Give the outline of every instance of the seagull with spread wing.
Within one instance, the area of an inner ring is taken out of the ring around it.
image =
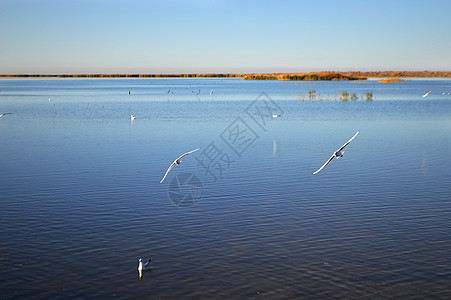
[[[172,168],[176,165],[180,165],[181,163],[181,159],[185,156],[196,151],[200,149],[201,148],[198,148],[196,149],[183,154],[176,159],[170,166],[167,170],[164,176],[160,182],[161,183],[162,183]]]
[[[357,131],[355,135],[342,146],[336,151],[334,153],[318,170],[313,173],[313,174],[317,174],[319,172],[326,166],[335,158],[337,158],[342,157],[344,152],[346,152],[342,150],[358,135],[359,131]]]
[[[11,113],[2,113],[1,115],[0,113],[0,117],[5,116],[3,115],[13,114]]]

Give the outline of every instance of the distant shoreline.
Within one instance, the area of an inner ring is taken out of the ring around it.
[[[289,80],[294,81],[315,80],[338,81],[357,80],[365,80],[369,78],[395,78],[414,77],[423,78],[427,77],[444,78],[451,78],[451,71],[384,71],[368,72],[351,71],[347,72],[319,72],[297,73],[251,73],[247,74],[225,73],[206,73],[192,74],[188,73],[182,74],[0,74],[0,78],[241,78],[245,80]]]

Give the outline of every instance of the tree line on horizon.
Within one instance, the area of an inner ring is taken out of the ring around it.
[[[367,78],[390,77],[400,78],[401,77],[432,77],[451,78],[451,71],[376,71],[368,72],[354,71],[336,72],[332,71],[330,72],[289,73],[253,73],[249,74],[221,73],[196,73],[174,74],[0,74],[0,78],[88,78],[241,78],[245,80],[290,80],[294,81],[339,80],[366,80]]]

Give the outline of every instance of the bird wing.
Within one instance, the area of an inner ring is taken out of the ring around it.
[[[164,176],[160,182],[161,183],[162,183],[170,171],[176,163],[176,162],[175,160],[167,170]]]
[[[319,172],[334,159],[335,155],[333,155],[328,159],[329,160],[325,162],[318,170],[313,173],[313,174],[317,174]]]
[[[343,150],[359,133],[359,131],[357,131],[355,135],[349,140],[341,147],[337,150],[339,152]]]
[[[1,115],[0,113],[0,117],[1,117],[8,114],[13,114],[11,113],[2,113]]]
[[[189,154],[194,152],[200,149],[201,148],[198,148],[196,149],[183,154],[179,157],[176,159],[178,160]]]
[[[169,172],[176,163],[178,159],[179,160],[185,156],[196,151],[200,149],[201,148],[198,148],[196,149],[183,154],[176,159],[167,170],[164,176],[160,182],[161,183],[163,182]]]

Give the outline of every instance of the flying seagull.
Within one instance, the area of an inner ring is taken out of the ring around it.
[[[11,113],[2,113],[1,115],[0,113],[0,117],[5,116],[3,115],[13,114]]]
[[[342,146],[336,151],[334,153],[327,161],[327,162],[322,165],[318,170],[313,173],[313,174],[317,174],[319,172],[335,158],[339,159],[338,158],[343,156],[344,151],[341,151],[358,135],[359,131],[357,131],[355,135]]]
[[[426,97],[432,92],[430,91],[428,92],[421,97]]]
[[[172,168],[176,165],[180,165],[181,163],[181,159],[185,156],[196,151],[200,149],[201,148],[197,148],[197,149],[190,151],[186,153],[185,153],[177,158],[170,166],[167,170],[164,176],[160,182],[161,183],[162,183]]]

